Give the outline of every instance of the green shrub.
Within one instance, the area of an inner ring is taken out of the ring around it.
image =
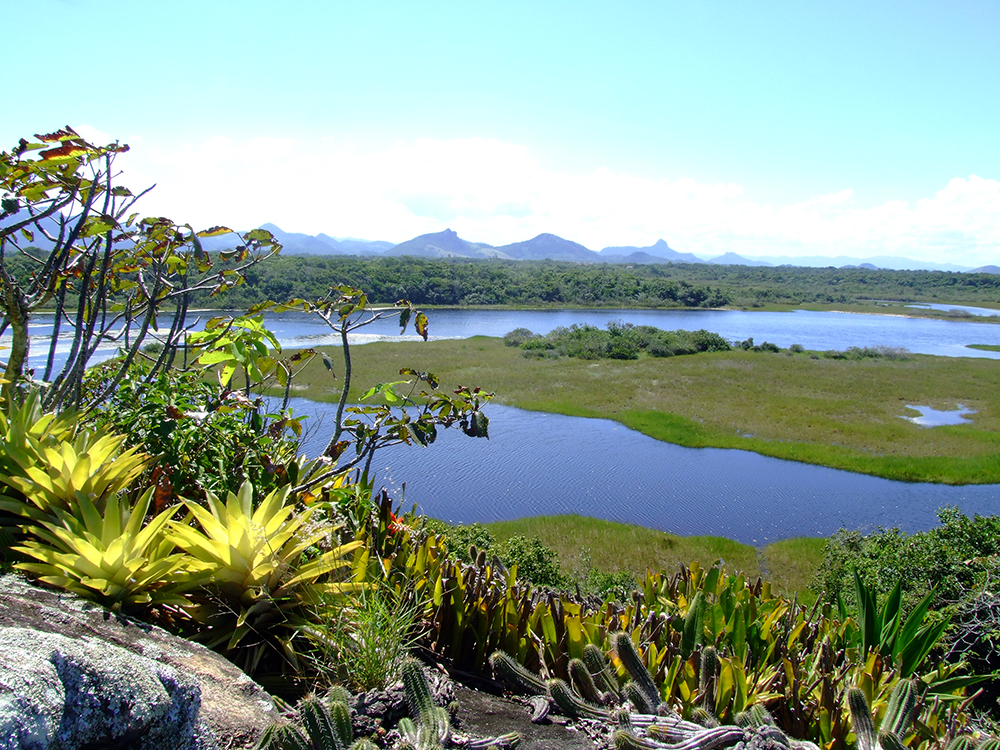
[[[463,561],[470,562],[469,553],[470,546],[474,546],[479,550],[490,550],[494,543],[494,538],[490,531],[478,522],[470,525],[451,525],[438,519],[426,518],[425,527],[432,533],[444,536],[446,545],[450,554]]]
[[[506,346],[516,347],[520,347],[529,341],[540,338],[540,335],[533,332],[526,328],[521,327],[513,330],[504,335],[503,339]]]
[[[509,569],[516,565],[518,578],[538,585],[556,588],[563,586],[566,580],[561,571],[555,551],[545,546],[536,538],[529,538],[522,536],[508,538],[491,549]]]
[[[792,344],[789,349],[790,352],[795,353],[802,353],[805,351],[803,346],[800,344]]]

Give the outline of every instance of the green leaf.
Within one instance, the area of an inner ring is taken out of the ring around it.
[[[427,316],[421,312],[417,314],[414,324],[416,331],[422,337],[425,342],[428,338],[428,323]]]

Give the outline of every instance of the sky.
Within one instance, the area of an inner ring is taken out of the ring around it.
[[[272,222],[286,231],[397,242],[450,228],[469,241],[501,245],[549,232],[598,250],[606,246],[647,246],[662,238],[674,249],[709,257],[731,251],[747,257],[895,256],[974,267],[1000,261],[1000,2],[846,1],[835,3],[745,0],[505,3],[303,0],[281,4],[269,1],[0,0],[4,42],[4,104],[0,109],[0,150],[11,150],[19,138],[69,125],[96,142],[126,142],[132,149],[118,160],[122,183],[135,190],[155,185],[140,210],[201,228],[221,224],[242,230]]]

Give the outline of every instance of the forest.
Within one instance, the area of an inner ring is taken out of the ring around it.
[[[417,306],[457,306],[461,305],[675,307],[761,307],[768,305],[844,304],[858,301],[889,300],[909,302],[992,303],[1000,305],[1000,276],[994,274],[829,268],[721,266],[706,264],[618,265],[610,264],[583,264],[555,261],[433,260],[405,257],[365,258],[353,256],[281,256],[247,271],[246,283],[226,296],[226,304],[253,305],[268,299],[279,301],[294,297],[317,299],[326,294],[331,285],[341,283],[366,290],[372,300],[386,303],[405,298]]]

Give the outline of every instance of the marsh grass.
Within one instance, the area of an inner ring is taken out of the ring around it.
[[[475,384],[497,393],[496,402],[531,410],[612,419],[657,439],[691,447],[734,448],[900,480],[957,483],[1000,483],[1000,368],[993,360],[912,355],[903,361],[882,358],[830,359],[808,353],[714,352],[679,357],[589,361],[566,358],[528,359],[498,338],[476,337],[423,343],[376,343],[354,348],[354,383],[369,384],[388,381],[404,366],[435,373],[446,388]],[[902,419],[907,403],[952,410],[959,402],[976,412],[967,424],[926,429]],[[312,362],[298,378],[296,395],[317,400],[335,400],[338,386],[319,361]]]
[[[516,536],[535,537],[544,545],[555,551],[563,571],[572,576],[585,576],[591,566],[604,573],[627,571],[642,575],[646,570],[675,572],[679,567],[697,561],[706,567],[721,559],[729,570],[740,571],[755,577],[759,572],[756,549],[722,537],[704,536],[683,537],[634,525],[614,522],[576,515],[534,517],[484,524],[498,543]]]
[[[772,583],[774,590],[787,596],[796,594],[800,603],[808,607],[814,604],[818,595],[809,588],[822,563],[827,542],[826,538],[809,538],[804,537],[778,541],[770,544],[761,551],[760,555],[764,578]]]

